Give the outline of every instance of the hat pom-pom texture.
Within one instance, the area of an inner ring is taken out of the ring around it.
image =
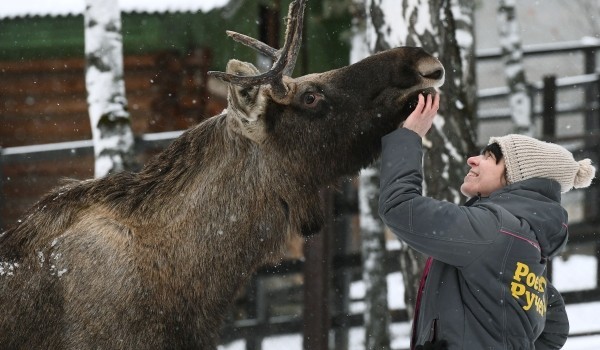
[[[574,188],[584,188],[590,186],[592,180],[595,176],[596,171],[595,167],[591,165],[591,159],[585,159],[580,161],[579,162],[579,169],[575,177],[574,184]]]

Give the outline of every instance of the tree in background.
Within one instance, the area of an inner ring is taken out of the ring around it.
[[[505,67],[505,73],[506,81],[510,91],[509,98],[512,120],[513,120],[515,132],[533,137],[533,130],[531,114],[532,112],[532,103],[528,92],[523,63],[523,53],[519,28],[516,16],[515,0],[500,0],[498,8],[498,27],[500,43],[502,50],[502,54]]]
[[[387,299],[388,293],[386,263],[386,248],[383,222],[378,215],[379,181],[379,162],[360,172],[358,193],[359,201],[359,216],[361,243],[362,275],[365,286],[365,311],[363,315],[365,334],[365,350],[390,350],[389,326],[391,321]],[[367,14],[365,0],[354,0],[352,8],[353,15],[352,46],[350,63],[354,63],[366,57],[375,52],[385,50],[385,48],[377,47],[373,50],[366,41],[365,30]]]
[[[378,215],[379,181],[379,172],[376,164],[362,171],[359,180],[359,203],[361,238],[362,274],[365,287],[365,312],[363,316],[365,332],[365,348],[369,350],[390,350],[390,343],[389,326],[391,321],[387,299],[388,293],[386,263],[386,248],[384,230],[384,226]]]
[[[86,8],[84,13],[86,69],[86,83],[88,107],[94,145],[95,161],[95,177],[101,177],[107,174],[129,169],[134,166],[133,153],[134,139],[125,94],[125,87],[123,75],[123,61],[120,11],[117,0],[86,0]]]
[[[476,151],[476,102],[474,36],[474,2],[470,0],[448,0],[432,2],[424,0],[364,0],[366,16],[366,27],[362,35],[355,35],[353,41],[353,61],[360,59],[361,54],[366,55],[398,46],[419,46],[438,57],[446,68],[446,82],[441,89],[442,96],[438,118],[424,143],[426,147],[424,164],[425,170],[425,180],[424,189],[428,196],[457,203],[462,200],[458,189],[464,177],[466,156]],[[422,268],[422,263],[419,254],[402,243],[400,267],[405,285],[405,298],[408,314],[412,318],[414,303]],[[361,181],[361,188],[372,188],[365,199],[378,198],[378,185],[374,190],[370,183],[379,181],[378,174],[374,174],[375,168],[364,171],[362,175],[368,174],[367,178]],[[375,239],[363,241],[363,245],[368,244],[370,250],[374,245]],[[368,289],[366,299],[382,300],[381,296],[369,296]],[[368,309],[366,319],[373,319],[375,314]],[[359,50],[361,39],[366,44],[367,50]],[[383,287],[371,289],[375,293],[384,291]],[[371,261],[371,255],[362,257],[365,262]],[[372,263],[364,263],[363,267],[369,268]],[[377,344],[378,340],[372,340],[370,344]],[[368,250],[363,247],[363,253]],[[371,334],[367,331],[367,338]],[[376,249],[384,249],[380,246]]]

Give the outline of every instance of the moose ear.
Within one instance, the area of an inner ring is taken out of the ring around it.
[[[262,143],[266,137],[266,133],[264,115],[267,103],[267,97],[264,91],[266,87],[262,85],[246,86],[228,83],[228,105],[227,112],[231,127],[257,143]],[[226,72],[233,75],[248,76],[252,76],[260,74],[259,70],[255,66],[249,63],[233,59],[227,63]]]

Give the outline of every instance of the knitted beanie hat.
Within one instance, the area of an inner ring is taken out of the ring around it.
[[[571,152],[559,145],[538,140],[524,135],[512,134],[502,137],[491,137],[488,144],[496,143],[500,146],[505,160],[507,183],[512,183],[536,177],[553,179],[561,185],[561,192],[566,192],[573,188],[584,188],[589,186],[595,175],[595,169],[589,158],[576,162]]]

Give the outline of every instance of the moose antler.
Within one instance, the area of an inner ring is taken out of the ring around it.
[[[209,71],[208,74],[230,83],[238,85],[246,86],[270,84],[272,92],[277,96],[281,98],[288,94],[288,90],[283,81],[283,75],[289,76],[292,74],[298,54],[302,39],[302,34],[303,18],[306,0],[295,0],[290,4],[287,19],[286,36],[283,48],[279,49],[275,49],[264,43],[251,37],[232,31],[227,31],[227,35],[236,41],[254,49],[261,53],[266,55],[271,58],[274,62],[271,68],[267,72],[253,76],[242,76],[215,71]]]

